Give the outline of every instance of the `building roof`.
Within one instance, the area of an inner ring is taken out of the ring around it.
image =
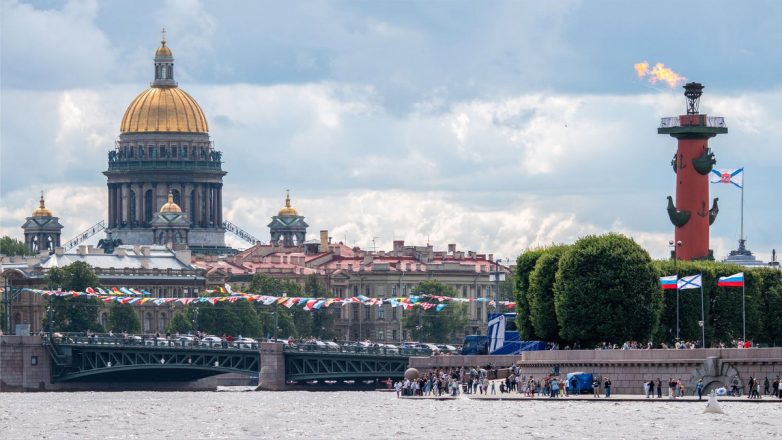
[[[94,268],[107,269],[136,269],[181,270],[194,268],[189,264],[185,263],[178,258],[176,252],[165,246],[118,246],[113,254],[106,254],[101,251],[96,252],[93,248],[83,253],[52,254],[41,262],[41,267],[45,269],[56,267],[62,267],[78,261],[83,261]]]

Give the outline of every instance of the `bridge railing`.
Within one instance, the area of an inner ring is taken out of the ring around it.
[[[146,337],[135,335],[128,336],[120,335],[93,335],[87,336],[83,334],[65,333],[55,333],[50,339],[48,334],[44,336],[44,341],[56,345],[60,344],[71,345],[89,345],[135,347],[153,347],[181,349],[215,349],[238,350],[257,350],[261,347],[259,342],[235,341],[225,341],[200,340],[189,337],[170,338],[160,337]]]
[[[432,355],[432,351],[428,349],[420,348],[392,347],[380,346],[367,346],[346,344],[342,345],[335,344],[331,345],[328,344],[322,345],[314,343],[296,343],[292,344],[286,344],[283,351],[290,352],[336,353],[364,354],[375,355],[429,356]]]

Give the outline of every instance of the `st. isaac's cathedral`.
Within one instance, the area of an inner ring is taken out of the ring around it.
[[[207,118],[196,100],[178,86],[175,76],[173,53],[163,38],[154,58],[154,78],[149,87],[138,95],[128,106],[121,123],[119,139],[108,157],[108,168],[103,174],[108,178],[108,215],[107,234],[124,244],[163,244],[186,245],[196,253],[231,253],[226,246],[223,213],[223,177],[227,174],[222,167],[222,152],[216,150],[209,135]],[[304,241],[307,225],[291,206],[289,196],[284,206],[270,224],[271,241],[287,245],[300,244]]]
[[[195,250],[221,249],[225,247],[222,208],[223,169],[220,152],[215,149],[208,132],[208,123],[203,111],[195,99],[178,86],[175,77],[173,53],[163,38],[154,58],[154,78],[149,87],[138,95],[128,106],[121,123],[119,139],[114,150],[108,154],[108,168],[104,173],[108,180],[108,215],[107,232],[124,244],[187,244]],[[159,213],[163,205],[167,205],[166,212]]]

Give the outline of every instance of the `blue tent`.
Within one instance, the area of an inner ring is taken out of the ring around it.
[[[568,393],[572,394],[591,393],[592,391],[593,374],[591,373],[577,372],[567,373],[567,385]],[[574,376],[576,379],[576,387],[575,390],[572,386],[572,379]]]

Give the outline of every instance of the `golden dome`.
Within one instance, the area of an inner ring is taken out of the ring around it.
[[[121,133],[160,132],[208,133],[207,121],[202,110],[196,101],[189,95],[177,87],[151,87],[140,94],[129,104],[121,123]]]
[[[161,40],[161,46],[157,49],[155,53],[155,57],[173,57],[172,52],[168,46],[166,46],[166,44],[165,40]]]
[[[172,192],[169,192],[168,197],[167,203],[162,206],[160,210],[161,213],[181,213],[182,211],[179,205],[175,204],[173,200],[173,196]]]
[[[281,208],[278,213],[278,216],[298,216],[298,213],[296,209],[291,206],[290,196],[288,191],[286,195],[285,207]]]
[[[33,217],[53,217],[53,213],[48,209],[45,206],[44,198],[42,192],[41,195],[39,202],[39,207],[35,210],[33,211],[32,216]]]

